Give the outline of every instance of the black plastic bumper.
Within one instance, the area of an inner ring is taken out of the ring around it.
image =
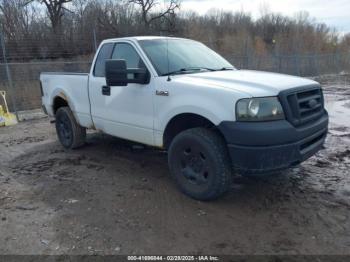
[[[328,127],[328,115],[326,111],[321,118],[314,122],[305,126],[296,128],[286,120],[266,122],[222,122],[218,127],[224,136],[226,140],[233,165],[235,169],[244,174],[249,173],[267,173],[285,169],[303,162],[321,149],[326,138]]]

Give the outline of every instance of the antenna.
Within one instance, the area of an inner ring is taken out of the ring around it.
[[[168,77],[167,81],[170,82],[171,80],[170,73],[169,75],[170,70],[170,66],[169,53],[169,37],[167,37],[167,65],[168,73]]]

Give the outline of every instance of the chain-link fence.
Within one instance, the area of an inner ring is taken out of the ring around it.
[[[54,60],[23,62],[16,62],[6,59],[6,52],[1,44],[0,49],[0,54],[2,54],[2,59],[0,59],[0,90],[4,90],[8,92],[8,100],[11,111],[18,110],[20,111],[40,108],[41,104],[41,97],[39,81],[40,72],[88,72],[91,64],[91,55],[83,58],[79,58],[79,61],[75,61],[71,58],[68,60]],[[284,56],[282,55],[256,56],[245,56],[223,55],[234,65],[240,69],[250,69],[277,72],[301,76],[317,76],[325,74],[338,74],[344,71],[350,73],[350,53],[335,53],[331,54],[293,55]]]
[[[14,111],[16,109],[20,111],[25,110],[29,110],[39,108],[41,107],[41,96],[39,78],[41,72],[88,72],[91,63],[88,61],[76,61],[72,62],[68,61],[50,61],[48,62],[8,63],[9,64],[0,63],[0,90],[5,90],[8,94],[8,102],[11,110]],[[9,81],[9,76],[6,70],[6,66],[8,66],[12,81],[12,85]],[[0,104],[2,104],[1,100]]]
[[[318,54],[306,55],[278,55],[256,56],[228,56],[226,57],[232,64],[241,69],[249,69],[267,71],[282,73],[299,76],[317,76],[327,74],[336,74],[345,71],[350,71],[350,51],[345,53]]]

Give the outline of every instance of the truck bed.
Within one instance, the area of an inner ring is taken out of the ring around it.
[[[49,116],[53,117],[55,112],[53,106],[55,97],[60,97],[68,101],[69,105],[75,116],[80,125],[86,127],[90,127],[93,125],[90,113],[90,106],[88,88],[89,78],[89,74],[85,73],[73,73],[51,72],[45,72],[40,74],[40,80],[42,85],[42,89],[43,93],[42,102]]]

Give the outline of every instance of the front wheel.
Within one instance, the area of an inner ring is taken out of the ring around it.
[[[214,131],[204,128],[195,128],[184,131],[175,137],[169,148],[168,157],[169,168],[177,184],[182,192],[195,199],[204,201],[216,199],[229,190],[232,180],[232,170],[228,152],[224,141],[220,135]]]
[[[56,115],[56,131],[60,142],[65,148],[69,149],[73,149],[77,148],[81,146],[85,143],[86,135],[86,128],[80,126],[77,122],[72,112],[69,107],[62,107],[57,110]]]

